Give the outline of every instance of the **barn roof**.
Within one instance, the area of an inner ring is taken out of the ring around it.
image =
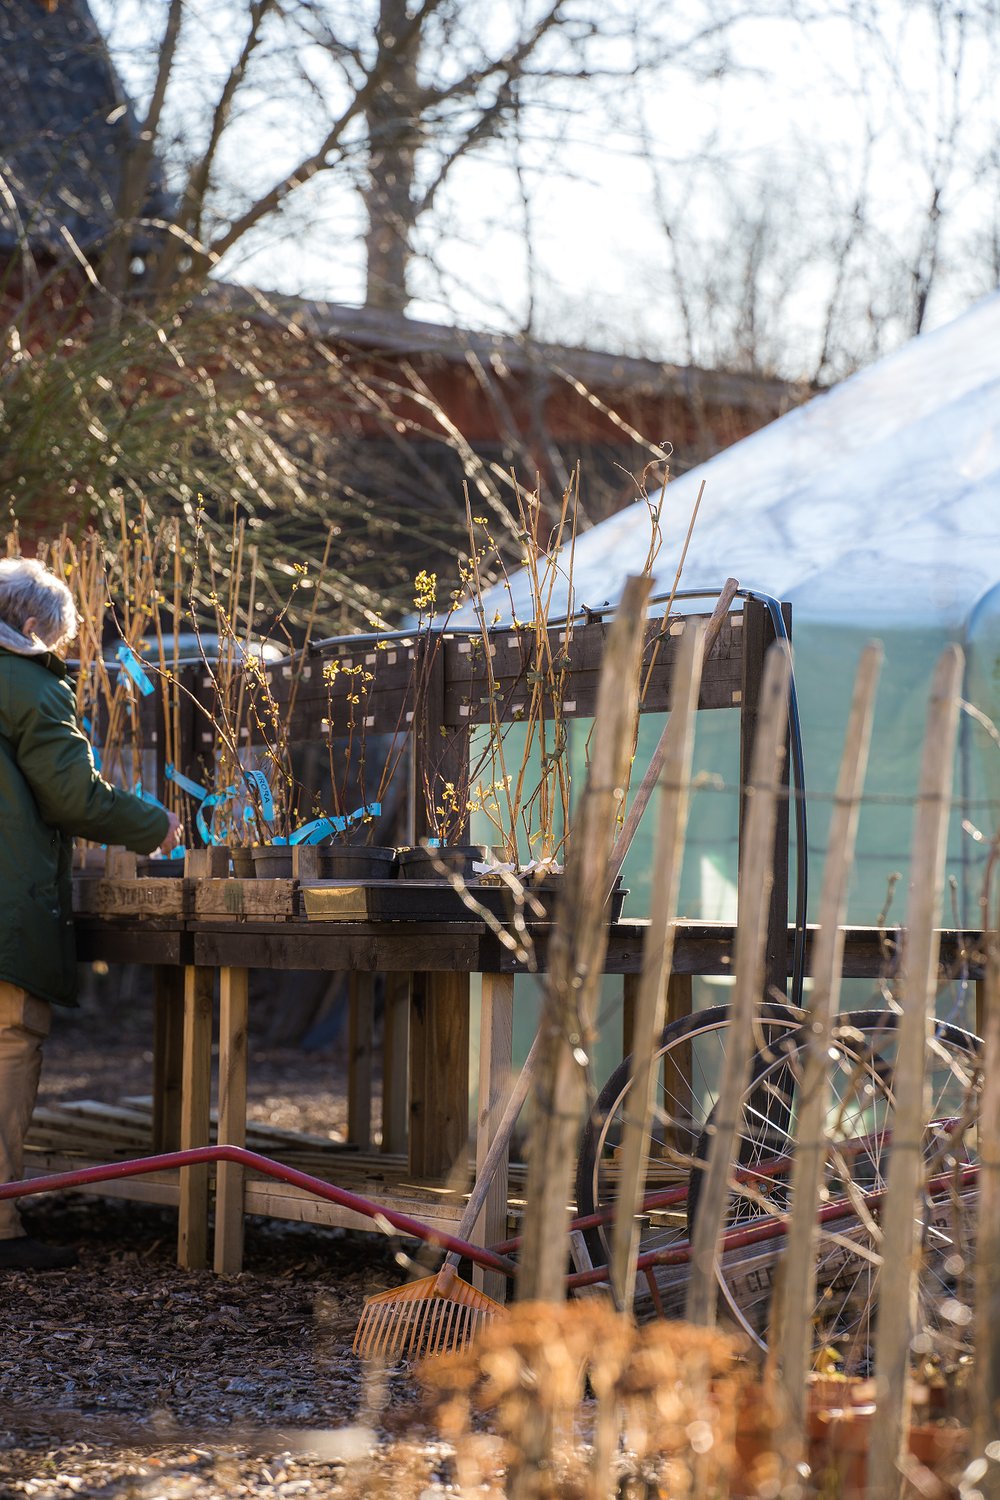
[[[85,0],[63,0],[53,9],[44,8],[39,0],[4,0],[0,8],[0,253],[26,246],[35,254],[66,255],[63,227],[83,250],[93,250],[106,239],[113,225],[124,153],[136,129],[135,115]],[[162,188],[156,184],[147,210],[155,215],[162,201]]]

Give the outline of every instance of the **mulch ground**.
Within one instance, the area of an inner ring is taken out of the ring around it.
[[[33,1201],[24,1213],[29,1230],[44,1240],[77,1246],[81,1263],[69,1271],[43,1274],[0,1272],[0,1497],[100,1496],[203,1500],[218,1496],[393,1495],[396,1500],[441,1494],[451,1487],[448,1453],[425,1424],[416,1381],[402,1366],[375,1381],[349,1350],[365,1295],[400,1281],[393,1242],[377,1236],[254,1220],[248,1222],[245,1271],[232,1278],[179,1270],[175,1264],[176,1215],[166,1210],[92,1197],[59,1195]],[[46,1052],[41,1100],[95,1098],[109,1101],[149,1091],[148,1011],[139,1003],[125,1013],[61,1015]],[[336,1138],[345,1116],[342,1060],[334,1046],[322,1052],[255,1045],[250,1116]]]

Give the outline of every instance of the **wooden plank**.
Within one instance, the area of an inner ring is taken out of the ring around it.
[[[295,914],[295,899],[296,883],[292,878],[243,880],[229,879],[196,880],[194,896],[194,914],[198,917],[220,917],[271,916],[291,919]]]
[[[790,673],[790,655],[777,645],[767,654],[750,776],[754,792],[748,800],[744,849],[740,867],[739,906],[730,1030],[719,1086],[714,1135],[711,1139],[694,1230],[685,1317],[699,1326],[714,1327],[717,1296],[717,1247],[725,1216],[731,1164],[735,1159],[753,1048],[753,1022],[762,998],[771,910],[769,869],[784,760],[783,747],[787,731],[787,697]]]
[[[631,1094],[623,1125],[617,1202],[612,1235],[611,1262],[612,1288],[617,1309],[626,1314],[632,1311],[639,1241],[639,1224],[655,1110],[658,1069],[654,1064],[654,1052],[666,1019],[668,982],[671,974],[676,909],[687,826],[698,689],[704,659],[705,627],[686,629],[678,662],[674,707],[664,736],[650,910],[650,929],[639,988],[634,1025],[635,1041],[631,1065]]]
[[[348,1141],[366,1150],[370,1146],[372,1137],[372,1072],[374,1041],[374,974],[355,971],[348,978]]]
[[[964,660],[961,648],[951,643],[940,656],[931,686],[914,825],[904,961],[899,996],[901,1010],[897,1026],[896,1073],[907,1085],[895,1092],[891,1146],[881,1218],[883,1267],[892,1273],[880,1276],[875,1349],[875,1386],[879,1421],[873,1427],[869,1452],[868,1489],[869,1500],[891,1500],[899,1494],[901,1467],[905,1473],[906,1437],[910,1412],[910,1345],[915,1333],[918,1277],[922,1254],[922,1214],[916,1207],[924,1173],[924,1148],[930,1100],[926,1080],[928,1030],[933,1020],[938,971],[937,923],[941,910],[956,740]]]
[[[774,1324],[780,1340],[778,1360],[783,1398],[783,1442],[779,1445],[791,1490],[796,1468],[804,1459],[807,1444],[805,1431],[807,1378],[812,1361],[817,1254],[819,1238],[817,1214],[828,1147],[825,1126],[830,1101],[829,1062],[832,1027],[839,1008],[843,950],[843,918],[846,912],[848,884],[854,861],[856,834],[868,756],[882,648],[873,644],[865,649],[857,675],[842,756],[828,842],[820,905],[820,929],[813,972],[813,988],[808,1000],[810,1025],[802,1075],[797,1094],[796,1149],[792,1166],[791,1210],[779,1315]]]
[[[85,878],[75,879],[73,885],[73,909],[75,913],[114,917],[139,917],[147,915],[166,917],[183,917],[193,910],[193,889],[182,877],[165,878],[151,877],[142,879],[120,880]]]
[[[482,979],[479,1073],[479,1102],[476,1136],[476,1164],[477,1178],[482,1170],[510,1089],[512,1060],[514,976],[483,974]],[[508,1160],[506,1152],[498,1165],[472,1237],[480,1245],[496,1244],[507,1238]],[[504,1302],[508,1280],[503,1274],[474,1267],[472,1282],[495,1300]]]
[[[183,1066],[181,1112],[181,1149],[209,1144],[214,971],[191,965],[185,971]],[[201,1269],[207,1265],[208,1233],[208,1194],[209,1170],[207,1164],[185,1168],[181,1174],[178,1238],[178,1263],[182,1268]]]
[[[229,876],[230,860],[229,851],[226,847],[212,846],[202,849],[187,849],[185,856],[185,876],[196,880],[223,879]]]
[[[622,1001],[623,1005],[622,1020],[622,1058],[629,1056],[634,1046],[635,1012],[638,995],[640,974],[636,972],[623,975]]]
[[[467,1146],[469,1099],[469,977],[467,973],[427,972],[414,975],[410,1015],[409,1165],[414,1176],[440,1179],[446,1176]]]
[[[184,971],[180,967],[158,965],[154,968],[153,1085],[151,1135],[152,1151],[159,1153],[177,1149],[181,1138],[181,1106],[183,1062],[184,1001]]]
[[[410,975],[389,972],[385,977],[385,989],[383,1017],[382,1128],[382,1151],[386,1153],[406,1152],[407,1132],[407,1105],[408,1019],[410,1003]]]
[[[777,638],[769,611],[759,600],[746,600],[744,617],[744,642],[740,729],[740,758],[739,869],[743,868],[748,812],[747,788],[750,783],[753,751],[760,709],[765,657],[769,648]],[[789,739],[786,719],[780,780],[781,792],[775,810],[773,849],[769,854],[771,892],[765,953],[764,997],[783,1000],[787,992],[788,872],[789,804],[786,794],[789,783],[788,747]],[[785,616],[785,625],[789,629],[789,617]]]
[[[191,959],[192,943],[180,925],[184,918],[168,918],[169,925],[157,926],[160,918],[144,917],[141,923],[127,918],[127,926],[120,921],[83,916],[74,921],[77,961],[148,965],[152,964],[183,965]]]
[[[244,968],[225,968],[220,973],[219,1082],[217,1137],[221,1144],[242,1146],[246,1144],[247,1069],[248,1063],[248,971]],[[217,1166],[216,1181],[214,1268],[218,1274],[235,1275],[242,1268],[244,1228],[243,1209],[244,1168],[236,1163],[220,1161]]]
[[[290,1221],[341,1227],[368,1232],[373,1232],[373,1220],[368,1216],[314,1196],[302,1189],[275,1180],[249,1176],[246,1184],[245,1195],[247,1213],[264,1215]],[[442,1200],[402,1197],[390,1193],[378,1195],[379,1204],[410,1215],[432,1228],[454,1232],[460,1211],[458,1205]]]
[[[478,972],[481,967],[480,929],[472,924],[454,924],[452,930],[399,923],[341,933],[338,924],[320,924],[297,931],[286,931],[288,924],[276,923],[273,931],[247,930],[235,924],[194,931],[194,955],[199,963],[212,965],[243,964],[252,968],[322,969],[340,972],[359,970],[408,972],[436,970]]]
[[[109,880],[135,880],[137,873],[137,855],[133,852],[121,848],[109,847],[106,852],[105,863],[105,871]]]

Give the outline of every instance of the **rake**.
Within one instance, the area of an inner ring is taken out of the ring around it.
[[[361,1357],[394,1360],[405,1357],[430,1356],[463,1347],[481,1327],[507,1312],[503,1306],[457,1275],[460,1253],[452,1250],[436,1274],[378,1293],[367,1299],[353,1343],[353,1352]],[[480,1215],[500,1163],[508,1149],[513,1130],[530,1087],[540,1046],[540,1034],[536,1034],[476,1181],[455,1234],[456,1238],[468,1240]]]

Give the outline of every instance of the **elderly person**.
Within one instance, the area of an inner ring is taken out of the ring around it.
[[[71,841],[74,836],[125,847],[140,853],[171,849],[180,840],[180,825],[175,815],[105,782],[96,770],[91,749],[77,722],[74,690],[57,650],[76,635],[78,618],[70,591],[58,577],[31,559],[0,560],[0,1184],[22,1176],[24,1142],[37,1092],[43,1042],[49,1031],[52,1004],[73,1005],[76,977],[71,899]],[[14,1201],[0,1201],[0,1269],[45,1270],[75,1263],[73,1249],[48,1246],[27,1235]]]

